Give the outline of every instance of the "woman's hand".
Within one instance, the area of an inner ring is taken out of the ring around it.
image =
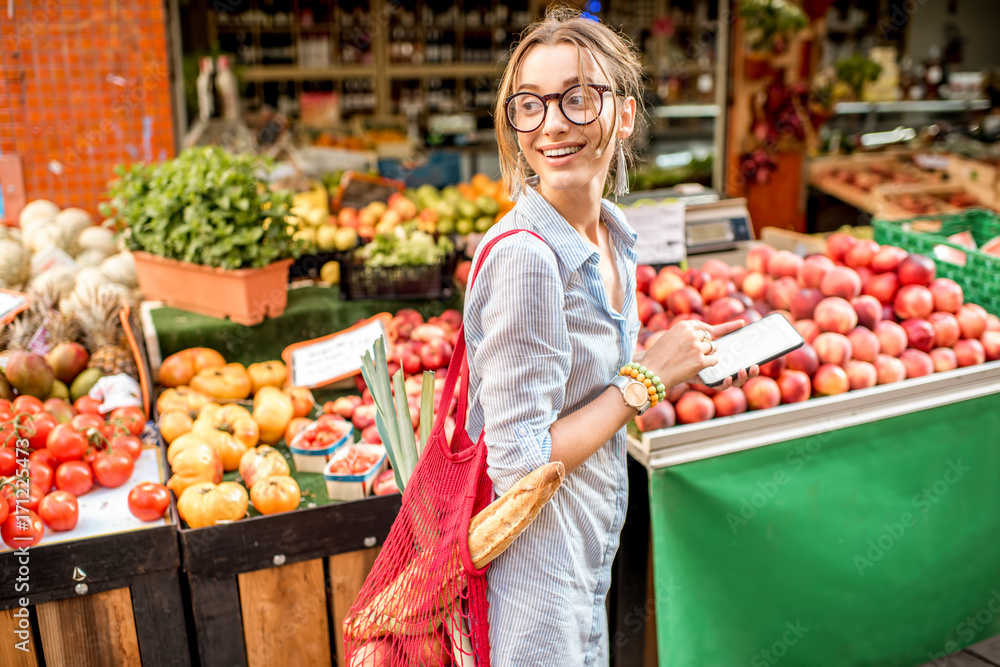
[[[642,358],[642,364],[658,375],[666,386],[670,387],[683,382],[700,383],[696,375],[701,371],[718,363],[718,356],[714,354],[715,348],[713,340],[743,327],[743,321],[735,321],[713,326],[697,320],[685,320],[675,324],[649,348],[645,352]],[[718,389],[723,390],[733,386],[741,386],[750,378],[759,374],[759,367],[755,365],[748,370],[741,370],[735,381],[728,377]]]

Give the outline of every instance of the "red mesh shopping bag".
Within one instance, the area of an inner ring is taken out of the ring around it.
[[[454,664],[458,667],[490,667],[485,574],[489,565],[476,569],[469,551],[469,521],[492,502],[492,484],[487,474],[486,447],[482,437],[473,443],[466,434],[465,426],[468,391],[468,363],[462,329],[452,357],[434,426],[403,494],[401,510],[362,589],[344,621],[345,648],[349,667],[418,667]],[[461,380],[457,398],[456,428],[450,444],[443,428],[460,374]],[[469,284],[470,291],[483,261],[497,241],[522,230],[512,230],[499,235],[484,247]],[[558,478],[538,505],[543,504],[562,480],[562,466],[558,464]],[[538,515],[536,507],[526,522]]]

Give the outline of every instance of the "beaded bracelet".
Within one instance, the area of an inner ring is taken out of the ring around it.
[[[646,386],[650,397],[651,407],[665,400],[666,394],[666,388],[658,376],[655,375],[645,367],[635,362],[631,362],[620,369],[619,375],[629,377],[641,382]]]

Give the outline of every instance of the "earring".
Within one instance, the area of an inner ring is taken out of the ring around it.
[[[523,160],[524,156],[522,151],[518,151],[517,157],[516,176],[516,182],[512,192],[509,194],[509,200],[515,203],[523,192],[526,185],[526,176],[525,176]]]
[[[619,142],[619,153],[617,163],[615,178],[615,184],[613,192],[616,197],[629,194],[627,164],[624,152],[624,143],[621,139]]]

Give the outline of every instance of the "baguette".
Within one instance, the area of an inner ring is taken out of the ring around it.
[[[456,545],[444,571],[435,571],[433,552],[428,552],[409,563],[394,580],[357,613],[344,620],[344,631],[347,636],[358,641],[367,641],[390,633],[409,635],[431,633],[440,625],[442,616],[438,613],[428,628],[428,619],[418,619],[422,612],[426,612],[430,603],[435,611],[450,608],[456,596],[465,586],[460,553]],[[565,467],[557,460],[544,465],[522,478],[505,493],[474,517],[470,523],[468,538],[470,554],[474,567],[480,569],[497,558],[538,515],[544,505],[550,500],[565,478]],[[423,582],[435,579],[438,591],[417,601],[408,589],[417,581],[423,589]]]

